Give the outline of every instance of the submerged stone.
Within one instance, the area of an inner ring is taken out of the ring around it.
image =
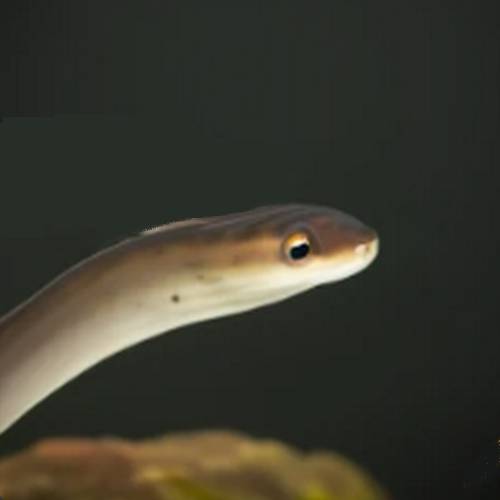
[[[92,439],[47,439],[22,452],[0,460],[0,496],[7,500],[275,500],[382,500],[388,498],[382,488],[366,473],[342,456],[328,452],[304,453],[273,440],[256,440],[240,434],[222,431],[212,431],[168,435],[161,438],[134,442],[114,438]]]

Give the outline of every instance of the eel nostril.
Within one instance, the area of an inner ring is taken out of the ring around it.
[[[361,243],[363,244],[358,244],[354,249],[355,254],[362,256],[366,255],[369,252],[370,248],[370,243]]]
[[[364,256],[368,256],[377,253],[378,245],[378,239],[374,239],[370,241],[365,243],[358,244],[354,249],[354,253],[362,257]]]

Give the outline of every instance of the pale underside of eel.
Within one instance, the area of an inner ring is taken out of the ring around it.
[[[241,312],[276,302],[322,284],[338,281],[362,270],[372,262],[378,251],[377,233],[353,217],[331,208],[307,205],[278,205],[227,215],[176,222],[148,230],[100,252],[69,269],[0,320],[0,433],[7,429],[31,408],[77,375],[104,359],[130,346],[183,325]]]

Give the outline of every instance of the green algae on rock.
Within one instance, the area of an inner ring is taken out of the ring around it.
[[[0,495],[7,500],[279,500],[383,500],[388,498],[382,488],[357,466],[337,454],[324,452],[304,453],[273,440],[256,440],[239,434],[222,431],[209,431],[170,435],[161,438],[135,442],[112,438],[94,439],[47,439],[22,452],[0,460]]]

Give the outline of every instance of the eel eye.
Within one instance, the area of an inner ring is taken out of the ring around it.
[[[306,234],[300,233],[294,233],[286,239],[285,244],[285,252],[288,258],[293,261],[297,261],[305,259],[311,250],[311,245],[309,239]]]

